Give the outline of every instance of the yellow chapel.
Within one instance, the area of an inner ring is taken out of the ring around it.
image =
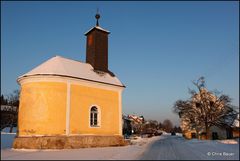
[[[86,63],[70,59],[60,56],[56,56],[49,59],[27,73],[20,76],[17,80],[20,86],[20,101],[18,119],[18,132],[13,144],[13,148],[40,149],[51,149],[74,148],[88,147],[107,146],[116,146],[125,144],[122,134],[122,93],[125,87],[117,77],[108,68],[108,36],[110,32],[100,27],[98,21],[100,15],[96,13],[97,24],[84,34],[87,36],[86,47]]]

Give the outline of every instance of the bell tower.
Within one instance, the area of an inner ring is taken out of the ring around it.
[[[87,36],[86,49],[86,63],[88,63],[92,65],[95,71],[96,70],[105,72],[109,72],[108,67],[108,35],[110,32],[100,27],[99,24],[98,20],[100,19],[100,14],[97,12],[96,16],[95,14],[96,22],[96,26],[95,26],[85,33],[86,38]]]

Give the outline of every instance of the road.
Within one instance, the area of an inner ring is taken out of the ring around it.
[[[212,141],[206,140],[208,141],[199,140],[193,139],[195,140],[187,140],[182,137],[178,136],[165,135],[151,145],[149,147],[138,159],[143,160],[201,160],[205,159],[210,160],[239,160],[239,141],[238,144],[226,144],[220,143],[217,141]]]

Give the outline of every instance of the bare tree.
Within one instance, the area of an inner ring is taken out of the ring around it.
[[[174,126],[174,129],[173,127],[172,132],[179,133],[181,133],[182,132],[180,127]]]
[[[4,95],[1,95],[1,105],[7,105],[8,103],[8,101],[5,97],[4,99]]]
[[[12,132],[13,128],[13,127],[17,125],[18,114],[19,98],[19,90],[14,90],[12,94],[7,95],[7,99],[6,100],[2,94],[1,99],[1,105],[6,105],[5,107],[1,108],[1,130],[6,127],[10,127],[10,131],[8,132]]]
[[[176,101],[173,108],[175,113],[179,114],[180,117],[185,123],[186,128],[192,128],[196,129],[197,133],[201,129],[205,129],[206,135],[207,140],[209,135],[209,130],[211,126],[223,127],[224,126],[231,126],[237,115],[237,113],[234,109],[234,105],[231,105],[231,101],[230,97],[226,95],[222,95],[218,96],[219,93],[215,92],[211,92],[206,89],[205,81],[204,77],[201,77],[196,81],[192,83],[197,87],[197,92],[194,90],[189,90],[190,95],[191,93],[191,97],[190,99],[185,101],[181,100]]]
[[[161,122],[159,122],[158,125],[158,129],[162,130],[163,128],[163,126]]]
[[[14,106],[19,106],[19,99],[20,91],[18,90],[14,90],[13,93],[12,93],[7,96],[8,100],[8,104]]]
[[[172,128],[173,130],[173,125],[171,121],[169,119],[165,119],[163,122],[163,124],[162,124],[165,131],[167,132],[171,132]]]
[[[152,136],[156,134],[157,134],[158,126],[158,121],[154,120],[149,120],[145,121],[145,122],[142,127],[142,134],[151,134],[148,136]]]

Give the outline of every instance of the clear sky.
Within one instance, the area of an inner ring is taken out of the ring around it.
[[[161,121],[168,118],[178,125],[178,116],[172,113],[172,106],[177,99],[189,99],[188,88],[194,88],[192,81],[202,76],[206,77],[207,87],[211,90],[217,89],[233,98],[233,105],[239,105],[239,2],[160,2],[105,2],[47,2],[38,2],[1,2],[1,93],[5,95],[20,87],[16,82],[17,77],[29,71],[55,55],[59,55],[68,58],[85,62],[86,42],[85,32],[95,25],[95,13],[98,6],[101,16],[99,21],[101,27],[110,31],[109,40],[109,67],[127,87],[123,93],[123,113],[142,115],[147,119],[154,119]]]

